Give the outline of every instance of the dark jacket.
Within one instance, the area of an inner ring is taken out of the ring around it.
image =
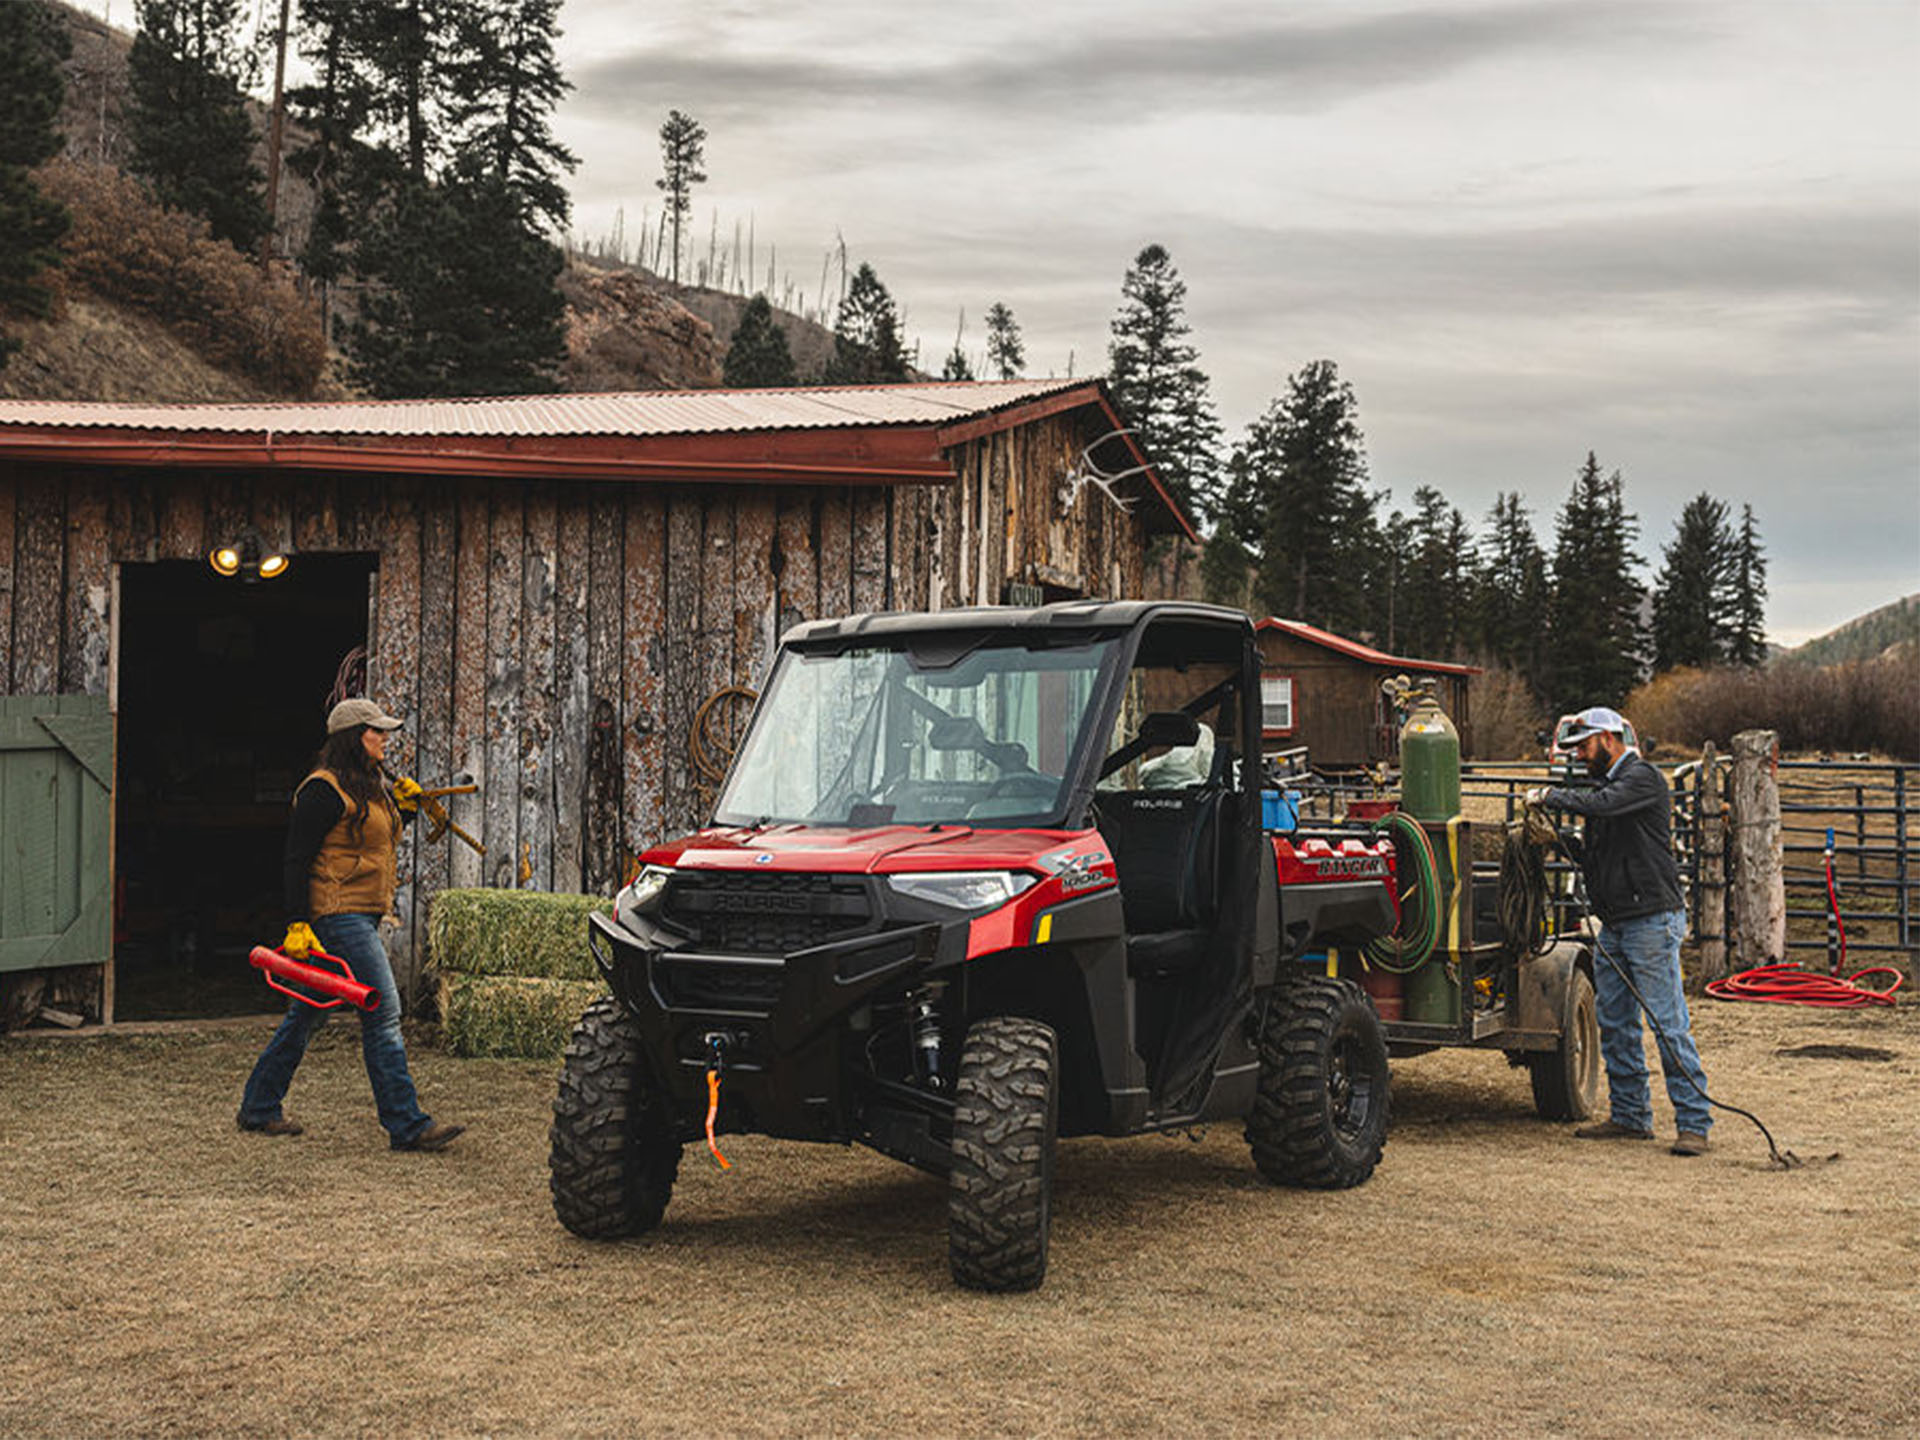
[[[1547,806],[1585,817],[1581,864],[1592,909],[1604,922],[1612,923],[1685,908],[1684,896],[1671,846],[1671,793],[1662,773],[1635,752],[1627,752],[1609,778],[1593,789],[1551,789],[1543,800]]]

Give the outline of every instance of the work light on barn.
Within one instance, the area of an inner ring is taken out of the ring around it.
[[[213,571],[224,577],[241,576],[246,579],[274,579],[285,573],[290,565],[290,556],[277,551],[267,551],[257,535],[250,532],[237,540],[219,545],[209,552],[208,561]]]

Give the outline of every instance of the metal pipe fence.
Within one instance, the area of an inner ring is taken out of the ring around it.
[[[1827,950],[1831,943],[1825,927],[1836,907],[1849,952],[1902,952],[1920,949],[1920,906],[1913,893],[1920,882],[1920,855],[1916,855],[1916,780],[1920,778],[1920,766],[1901,762],[1831,761],[1782,761],[1779,766],[1783,874],[1786,888],[1789,950]],[[1827,889],[1827,835],[1833,836],[1834,897]]]

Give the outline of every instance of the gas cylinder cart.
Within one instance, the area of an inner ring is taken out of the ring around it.
[[[590,917],[588,943],[612,993],[585,1013],[566,1051],[551,1128],[550,1185],[559,1221],[583,1237],[629,1237],[661,1225],[687,1145],[702,1145],[722,1167],[729,1135],[864,1145],[947,1180],[949,1269],[958,1284],[987,1291],[1032,1289],[1047,1273],[1055,1148],[1071,1136],[1152,1134],[1229,1120],[1243,1125],[1255,1169],[1280,1185],[1336,1189],[1364,1183],[1383,1157],[1389,1110],[1387,996],[1368,947],[1397,946],[1404,1045],[1480,1043],[1479,954],[1466,927],[1415,963],[1398,930],[1409,899],[1398,876],[1415,834],[1457,835],[1447,821],[1355,817],[1319,832],[1295,828],[1283,795],[1263,785],[1259,660],[1247,615],[1188,602],[1087,602],[813,621],[787,633],[705,828],[650,849],[609,916]],[[1523,980],[1511,1034],[1550,1053],[1558,1025],[1527,1026],[1552,986]],[[1470,928],[1465,906],[1440,897],[1435,914]],[[1522,976],[1558,963],[1540,956],[1519,967]],[[1452,1004],[1425,997],[1438,976]]]

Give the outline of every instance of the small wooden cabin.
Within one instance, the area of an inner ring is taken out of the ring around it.
[[[799,620],[863,611],[1141,594],[1150,539],[1192,531],[1149,469],[1097,484],[1144,463],[1099,381],[1034,381],[364,403],[173,406],[0,401],[0,1026],[31,1021],[44,1005],[92,1017],[194,1014],[269,1000],[243,955],[281,934],[280,859],[288,801],[319,745],[328,695],[364,660],[366,692],[405,718],[395,767],[430,784],[472,780],[479,792],[450,801],[451,814],[487,851],[415,832],[402,852],[396,970],[413,982],[427,897],[450,883],[609,893],[640,850],[700,820],[780,632]],[[218,574],[209,553],[230,546],[238,573]]]
[[[1256,623],[1257,644],[1262,658],[1266,748],[1269,752],[1306,746],[1310,765],[1319,770],[1353,769],[1398,759],[1398,729],[1392,703],[1382,691],[1382,682],[1400,674],[1432,682],[1442,707],[1460,732],[1463,757],[1471,754],[1470,678],[1481,671],[1473,666],[1395,656],[1299,621],[1270,617]]]

